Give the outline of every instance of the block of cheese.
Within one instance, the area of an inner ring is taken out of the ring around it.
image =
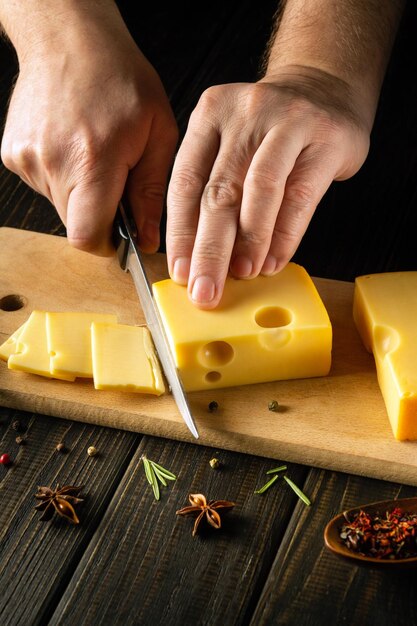
[[[161,395],[165,390],[163,377],[149,330],[145,327],[124,325],[122,324],[93,322],[91,327],[93,374],[95,389],[108,389]]]
[[[16,350],[16,346],[17,340],[21,333],[25,325],[23,324],[11,335],[8,338],[4,343],[0,345],[0,359],[7,361],[11,354],[13,354]]]
[[[91,346],[91,324],[95,322],[116,323],[117,319],[116,315],[90,312],[47,312],[46,319],[47,344],[50,357],[50,371],[55,376],[71,376],[87,378],[93,378],[93,372]]]
[[[14,333],[18,333],[15,345],[15,350],[8,358],[8,367],[14,370],[18,370],[39,375],[73,381],[75,376],[63,373],[58,373],[52,374],[50,371],[50,357],[47,345],[46,326],[46,313],[43,311],[35,310],[31,314],[23,326]]]
[[[332,328],[328,314],[313,282],[306,270],[298,264],[290,263],[275,276],[260,276],[251,280],[236,280],[228,276],[220,305],[214,310],[200,310],[189,301],[186,288],[169,279],[153,283],[153,291],[167,336],[171,346],[185,389],[191,391],[287,379],[323,376],[328,374],[331,366]]]
[[[394,437],[398,440],[417,440],[417,271],[402,271],[366,275],[357,277],[355,281],[353,315],[355,323],[366,349],[374,355],[378,381],[390,421]]]

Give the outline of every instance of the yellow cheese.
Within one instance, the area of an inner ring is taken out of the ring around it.
[[[0,345],[0,359],[7,361],[11,354],[13,354],[16,350],[16,346],[17,340],[21,333],[25,325],[26,324],[22,324],[3,344]]]
[[[70,381],[74,380],[74,376],[66,374],[52,374],[50,371],[50,358],[47,346],[46,327],[46,312],[35,310],[31,314],[25,324],[14,333],[19,333],[15,344],[15,351],[8,357],[8,366],[10,369],[23,371],[49,377],[59,378]]]
[[[394,436],[398,440],[417,440],[417,271],[405,271],[374,274],[357,277],[355,283],[353,311],[354,320],[366,349],[374,355],[378,380],[389,418]]]
[[[109,389],[161,395],[165,390],[162,373],[158,362],[149,330],[145,327],[106,323],[93,323],[91,327],[93,371],[95,389]]]
[[[50,371],[55,376],[71,376],[89,378],[93,377],[91,345],[91,323],[96,322],[117,323],[116,315],[85,312],[47,312],[46,319],[47,341],[50,358]]]
[[[269,381],[327,375],[331,365],[332,329],[328,314],[312,280],[304,268],[294,263],[289,263],[279,274],[268,277],[260,276],[251,280],[238,280],[228,277],[221,303],[216,309],[209,311],[200,310],[189,301],[186,288],[169,279],[153,283],[153,291],[162,319],[185,389],[190,391]]]

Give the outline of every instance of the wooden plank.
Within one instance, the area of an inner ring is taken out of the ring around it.
[[[313,498],[313,506],[307,509],[299,504],[287,529],[278,553],[250,622],[251,626],[321,626],[325,624],[415,624],[416,601],[415,590],[415,576],[408,573],[392,575],[383,575],[378,571],[353,566],[337,558],[324,547],[323,534],[325,526],[332,517],[341,511],[369,502],[401,497],[410,497],[415,495],[413,488],[390,483],[326,472],[312,470],[304,487]]]
[[[247,623],[253,604],[259,593],[259,586],[266,575],[292,511],[298,499],[284,481],[261,496],[252,492],[264,482],[266,470],[273,466],[270,461],[231,452],[217,452],[224,464],[221,470],[213,470],[208,464],[214,450],[180,443],[144,438],[91,543],[84,555],[50,622],[50,626],[76,623],[91,624],[163,624],[167,626],[192,623],[218,626]],[[202,527],[202,533],[193,538],[191,535],[194,519],[176,517],[176,510],[188,504],[188,493],[202,493],[212,499],[227,499],[236,502],[235,508],[223,516],[223,527],[219,530]],[[146,480],[140,459],[143,454],[173,471],[179,478],[162,492],[161,500],[157,503]],[[292,466],[287,474],[301,484],[306,470],[300,466]]]
[[[323,467],[417,485],[416,442],[394,441],[376,378],[373,358],[363,348],[352,319],[352,284],[316,278],[316,283],[330,314],[334,330],[333,365],[329,377],[252,385],[189,394],[191,405],[201,436],[196,443]],[[142,323],[143,319],[130,276],[120,269],[115,258],[105,259],[75,250],[63,238],[4,228],[0,232],[0,272],[3,278],[0,298],[15,293],[23,297],[26,306],[16,311],[0,311],[0,337],[7,338],[28,316],[35,307],[46,310],[97,310],[117,314],[122,323]],[[95,391],[90,380],[70,383],[9,371],[5,363],[0,363],[0,402],[5,406],[175,439],[195,442],[183,423],[173,400],[169,393],[159,398],[142,395]],[[166,272],[165,255],[148,257],[151,281]],[[284,408],[278,414],[268,410],[268,402],[275,397]],[[215,397],[221,408],[213,414],[208,411],[208,404]]]
[[[69,577],[81,558],[137,446],[140,437],[136,434],[30,414],[17,413],[9,409],[0,409],[0,450],[9,452],[14,464],[7,468],[0,465],[0,616],[4,624],[46,624],[49,611],[53,610]],[[77,509],[81,524],[75,527],[56,515],[50,522],[39,522],[40,513],[33,508],[39,502],[34,498],[38,485],[54,486],[58,483],[84,485],[83,495],[84,501]],[[100,453],[93,458],[87,455],[88,445],[95,445]],[[64,439],[68,451],[64,454],[56,450],[56,445]],[[26,437],[26,444],[19,446],[14,442],[17,434]],[[22,426],[20,434],[12,428],[12,423],[18,418]]]

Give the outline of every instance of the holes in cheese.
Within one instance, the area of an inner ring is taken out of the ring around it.
[[[167,336],[186,390],[190,391],[269,381],[328,375],[331,366],[332,328],[328,314],[311,278],[302,266],[290,262],[279,274],[268,277],[262,276],[249,280],[238,280],[228,277],[222,301],[215,310],[198,310],[189,300],[186,288],[169,279],[153,283],[153,291]]]
[[[149,331],[146,327],[131,326],[118,324],[116,315],[78,312],[55,312],[33,311],[26,322],[0,346],[0,356],[7,362],[10,369],[36,374],[50,378],[56,378],[73,382],[76,377],[93,378],[95,388],[145,393],[160,395],[165,392],[164,380]]]
[[[373,353],[378,381],[394,436],[398,440],[417,440],[417,371],[416,362],[417,340],[417,271],[405,271],[365,275],[356,278],[355,283],[353,309],[353,317],[360,336],[367,350]]]

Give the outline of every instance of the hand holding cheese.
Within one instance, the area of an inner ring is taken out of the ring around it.
[[[354,295],[353,316],[360,335],[367,350],[373,353],[379,383],[395,438],[399,440],[417,440],[417,271],[404,271],[365,275],[356,278]]]
[[[154,283],[153,290],[171,348],[185,388],[190,391],[278,380],[328,375],[331,366],[332,328],[327,312],[312,280],[304,268],[294,263],[289,263],[279,274],[269,277],[260,276],[250,281],[244,281],[228,278],[225,285],[224,295],[220,306],[210,312],[195,308],[188,298],[186,288],[169,279]]]
[[[215,307],[220,303],[228,271],[238,278],[252,278],[260,274],[270,275],[282,269],[294,254],[319,202],[333,180],[345,180],[356,173],[366,158],[381,85],[401,12],[401,3],[390,0],[368,1],[287,0],[282,6],[268,51],[265,76],[255,84],[239,83],[211,87],[204,92],[191,116],[187,132],[178,152],[168,190],[167,251],[170,276],[180,284],[188,284],[188,292],[193,304],[206,309]]]

